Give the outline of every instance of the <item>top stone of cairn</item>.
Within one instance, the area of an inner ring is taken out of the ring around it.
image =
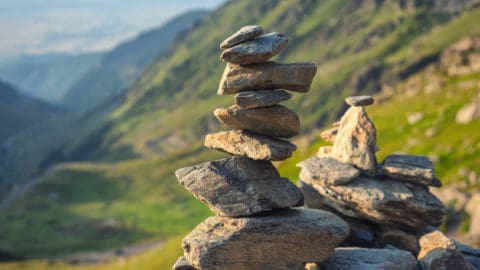
[[[345,101],[348,105],[353,106],[368,106],[373,104],[374,102],[374,101],[373,97],[369,96],[350,96],[345,99]]]
[[[253,25],[249,25],[241,28],[236,32],[227,38],[220,44],[220,48],[224,50],[225,49],[229,48],[241,43],[255,38],[263,34],[264,32],[263,28],[260,26]]]

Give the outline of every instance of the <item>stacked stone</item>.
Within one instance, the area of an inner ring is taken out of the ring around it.
[[[263,34],[263,29],[258,26],[245,26],[221,43],[222,59],[228,62],[218,90],[219,95],[234,94],[235,105],[215,110],[214,114],[219,121],[234,130],[225,131],[207,135],[204,146],[230,154],[232,157],[191,166],[177,170],[176,175],[180,183],[197,198],[209,206],[217,216],[206,219],[182,240],[184,256],[179,259],[173,269],[301,269],[306,262],[322,261],[333,253],[334,249],[348,236],[348,224],[334,214],[319,210],[292,207],[303,205],[304,199],[301,191],[286,178],[281,177],[271,161],[286,160],[297,147],[285,140],[298,134],[300,126],[298,115],[278,103],[292,97],[287,91],[308,92],[316,70],[315,63],[280,64],[266,61],[288,45],[288,37],[278,33]]]
[[[388,155],[381,164],[377,164],[375,153],[378,149],[376,142],[376,128],[368,116],[364,107],[375,103],[371,96],[354,96],[346,99],[346,103],[351,106],[337,124],[322,133],[321,137],[334,145],[321,147],[316,156],[296,165],[301,168],[300,179],[297,184],[305,195],[306,205],[313,208],[324,209],[336,213],[348,221],[351,229],[350,237],[341,245],[349,248],[339,248],[325,264],[327,269],[416,269],[416,261],[412,255],[417,256],[421,248],[419,238],[423,235],[434,230],[441,224],[445,212],[443,204],[429,191],[429,186],[439,187],[442,183],[435,176],[432,163],[426,156],[408,155]],[[410,252],[409,259],[402,259],[409,264],[396,264],[397,268],[390,266],[355,268],[350,268],[342,263],[349,262],[341,258],[350,258],[350,262],[359,263],[352,260],[352,257],[364,257],[365,252],[371,252],[373,257],[380,258],[391,254],[392,250],[385,247],[395,247],[400,255],[405,250]]]

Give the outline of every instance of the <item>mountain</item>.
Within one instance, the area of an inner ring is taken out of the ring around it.
[[[0,63],[0,77],[11,84],[15,86],[24,93],[30,96],[52,103],[57,103],[62,99],[66,91],[80,78],[89,70],[97,65],[100,59],[100,54],[96,53],[90,54],[75,55],[55,54],[50,54],[21,56],[6,60]]]
[[[0,142],[3,142],[7,138],[23,130],[41,122],[46,118],[58,112],[58,109],[47,103],[34,98],[31,98],[21,93],[10,85],[0,80],[0,121],[1,125],[0,130]]]
[[[387,153],[399,151],[411,153],[427,153],[436,160],[437,174],[446,184],[466,182],[457,176],[458,168],[465,167],[469,172],[478,170],[479,141],[477,120],[462,126],[454,121],[456,112],[473,99],[480,76],[478,71],[462,75],[451,74],[440,64],[451,45],[468,36],[480,36],[479,16],[480,10],[477,1],[373,1],[328,0],[324,1],[229,1],[180,37],[168,51],[156,59],[128,91],[121,105],[93,132],[76,140],[75,145],[61,149],[65,157],[83,152],[81,160],[64,164],[45,175],[41,182],[0,217],[1,250],[30,257],[42,257],[95,249],[105,249],[155,238],[165,239],[182,235],[211,213],[182,188],[175,179],[174,170],[184,166],[226,156],[202,146],[205,133],[225,129],[211,115],[215,108],[232,104],[232,96],[216,96],[216,90],[225,66],[219,59],[220,41],[245,24],[260,24],[268,31],[286,33],[292,39],[288,48],[272,60],[284,62],[314,61],[319,67],[310,92],[306,94],[296,94],[285,105],[295,110],[302,121],[302,134],[295,141],[299,148],[291,160],[277,164],[282,175],[295,181],[299,173],[294,163],[314,154],[320,144],[318,129],[335,122],[345,109],[343,98],[353,94],[375,94],[379,104],[368,109],[378,128],[379,160]],[[408,115],[420,112],[424,114],[418,122],[408,122]],[[473,80],[463,91],[458,85]],[[433,75],[440,78],[438,84],[431,82]],[[477,183],[468,190],[479,190]],[[33,228],[42,230],[42,234],[37,234]]]
[[[170,47],[178,35],[187,30],[202,19],[208,12],[204,10],[195,10],[176,17],[159,28],[141,34],[133,40],[121,44],[110,52],[106,53],[101,59],[100,63],[97,67],[90,70],[75,82],[63,97],[62,102],[65,106],[79,112],[85,112],[110,98],[123,92],[134,83],[137,78],[154,60],[158,56],[164,51]]]

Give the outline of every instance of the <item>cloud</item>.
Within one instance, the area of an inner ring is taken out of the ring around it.
[[[0,0],[0,26],[0,57],[8,57],[23,54],[40,54],[54,52],[77,53],[106,50],[110,49],[123,40],[131,38],[140,32],[160,25],[176,15],[194,8],[213,8],[225,0],[205,0],[197,1],[189,0],[177,1],[155,0],[139,0],[135,1],[127,0],[37,0]]]

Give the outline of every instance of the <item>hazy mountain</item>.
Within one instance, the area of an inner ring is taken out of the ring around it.
[[[83,76],[89,70],[96,66],[99,62],[101,54],[95,54],[90,54],[73,55],[57,54],[31,55],[17,57],[0,62],[0,77],[6,81],[12,84],[25,94],[53,103],[59,102],[63,97],[66,91],[72,87],[73,83]]]
[[[164,51],[170,47],[177,36],[191,27],[202,19],[208,12],[200,9],[196,11],[192,11],[176,17],[159,28],[140,34],[137,38],[121,44],[116,48],[102,57],[100,65],[92,69],[78,80],[68,91],[62,101],[65,106],[73,109],[79,112],[85,112],[115,95],[124,92],[153,61],[158,56]]]
[[[180,37],[169,50],[155,60],[128,91],[122,104],[94,131],[77,138],[74,145],[61,150],[62,157],[74,157],[80,152],[83,162],[70,163],[46,175],[40,184],[14,206],[15,211],[21,211],[24,215],[12,221],[13,209],[0,217],[4,229],[0,231],[0,248],[16,254],[47,257],[60,253],[109,248],[151,238],[168,238],[182,235],[212,212],[183,189],[175,179],[174,170],[184,166],[226,156],[203,147],[203,139],[206,133],[224,128],[213,117],[212,113],[215,108],[232,104],[232,96],[216,96],[216,90],[225,66],[219,59],[221,41],[243,25],[254,24],[262,25],[266,30],[284,33],[292,39],[288,48],[272,60],[282,62],[314,61],[319,67],[309,94],[296,94],[285,105],[299,113],[302,124],[302,138],[296,141],[299,149],[291,160],[278,164],[281,174],[295,181],[299,173],[294,163],[314,154],[320,144],[317,130],[337,120],[345,108],[343,100],[347,95],[367,93],[379,95],[379,104],[367,109],[378,128],[379,161],[387,153],[402,151],[410,153],[426,153],[436,158],[437,174],[445,183],[460,183],[465,180],[456,176],[460,167],[478,171],[480,148],[479,120],[461,126],[454,122],[455,112],[476,95],[480,72],[458,75],[448,73],[441,63],[445,51],[464,36],[480,36],[480,8],[471,1],[452,1],[445,5],[438,5],[436,1],[355,1],[337,0],[315,1],[230,1],[208,16],[204,21]],[[423,113],[423,120],[415,124],[408,123],[407,115],[419,111]],[[439,78],[433,92],[425,91],[434,76]],[[164,254],[174,261],[180,252],[168,251]],[[36,229],[43,229],[41,235],[32,230],[32,219]],[[480,189],[477,183],[471,190]],[[462,90],[460,84],[469,86]]]

